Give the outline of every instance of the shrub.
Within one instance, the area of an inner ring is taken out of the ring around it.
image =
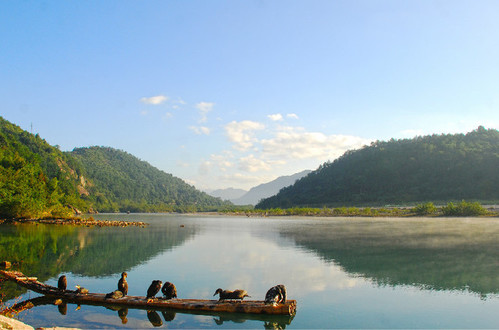
[[[447,206],[442,207],[442,212],[444,216],[475,216],[487,214],[487,210],[480,205],[480,203],[476,202],[470,203],[472,202],[467,202],[463,200],[455,206],[452,202],[448,202]]]
[[[418,215],[431,215],[436,213],[437,212],[437,208],[435,206],[432,202],[427,202],[429,203],[420,204],[416,205],[413,209],[412,211]]]

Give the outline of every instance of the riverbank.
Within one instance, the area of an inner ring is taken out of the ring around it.
[[[334,208],[324,207],[320,208],[308,207],[277,208],[267,209],[235,209],[219,212],[220,215],[226,214],[236,216],[256,216],[260,217],[275,216],[304,216],[327,217],[470,217],[499,217],[499,209],[497,205],[482,205],[477,202],[468,202],[464,200],[455,204],[450,202],[445,205],[436,206],[431,202],[420,204],[413,206],[395,206],[373,207],[338,207]]]
[[[123,221],[97,220],[91,217],[85,219],[81,218],[57,219],[0,219],[0,224],[40,224],[63,225],[71,225],[92,227],[93,226],[102,227],[106,227],[110,226],[115,227],[124,227],[133,226],[146,227],[148,224],[144,222],[136,221]]]

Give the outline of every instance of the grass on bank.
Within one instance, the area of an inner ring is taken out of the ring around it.
[[[267,209],[235,208],[220,213],[243,214],[250,216],[319,216],[327,217],[342,216],[388,217],[399,217],[422,216],[436,217],[439,216],[447,217],[472,216],[499,216],[498,211],[489,210],[481,205],[479,202],[468,202],[464,200],[456,204],[450,202],[443,206],[436,207],[432,202],[418,204],[413,207],[343,207],[331,208],[325,207],[321,208],[303,207],[296,207],[284,209],[278,208]]]

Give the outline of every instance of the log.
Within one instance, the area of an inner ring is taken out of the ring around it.
[[[118,299],[106,298],[106,294],[98,293],[93,293],[81,294],[71,290],[59,290],[58,288],[44,284],[31,277],[27,277],[22,272],[0,270],[0,274],[7,279],[15,282],[19,285],[38,293],[51,297],[62,298],[69,302],[88,304],[114,305],[135,308],[172,309],[190,311],[241,313],[283,315],[294,315],[296,312],[296,300],[288,300],[284,303],[273,305],[269,304],[265,304],[263,300],[227,301],[220,302],[216,300],[190,299],[172,299],[168,300],[161,298],[146,299],[146,297],[138,296],[127,296]]]

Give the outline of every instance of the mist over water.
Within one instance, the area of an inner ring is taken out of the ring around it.
[[[298,313],[290,318],[234,314],[214,315],[197,315],[178,312],[152,311],[128,309],[124,324],[123,313],[103,307],[82,305],[78,311],[75,305],[69,304],[65,316],[53,305],[38,306],[18,314],[18,318],[36,327],[56,326],[90,328],[116,327],[135,328],[151,328],[159,325],[172,328],[261,328],[265,327],[310,328],[499,328],[499,220],[486,218],[412,218],[408,219],[350,218],[263,218],[169,215],[96,215],[100,219],[120,219],[150,222],[147,228],[97,228],[29,225],[0,227],[2,241],[0,259],[23,260],[21,271],[53,286],[61,274],[67,274],[69,287],[79,284],[94,292],[109,292],[115,290],[121,271],[128,271],[129,295],[144,296],[151,281],[156,279],[175,283],[180,298],[216,299],[212,296],[217,288],[247,290],[252,299],[262,300],[269,288],[277,284],[285,284],[290,299],[297,299]],[[4,283],[2,289],[8,305],[39,295]]]

